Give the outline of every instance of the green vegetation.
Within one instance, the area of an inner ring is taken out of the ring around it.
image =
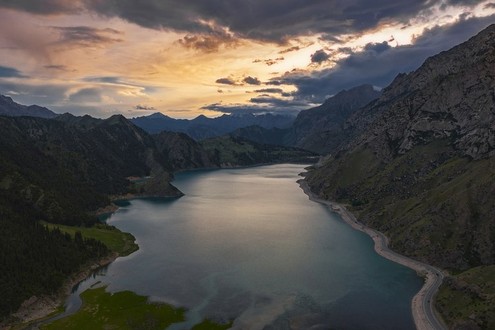
[[[495,159],[474,160],[458,156],[448,140],[438,140],[426,145],[419,145],[403,155],[398,155],[387,162],[379,161],[380,156],[374,156],[371,150],[362,147],[338,158],[332,159],[322,167],[314,170],[307,177],[311,187],[325,198],[337,200],[348,205],[361,221],[385,233],[390,239],[391,248],[406,255],[452,271],[458,275],[449,278],[443,286],[438,297],[438,307],[450,327],[465,322],[476,324],[486,329],[494,327],[495,303],[493,299],[495,253],[495,202],[493,198],[495,177]]]
[[[77,313],[66,318],[61,319],[42,327],[42,329],[74,329],[81,330],[86,329],[90,330],[105,329],[164,329],[171,324],[183,321],[185,310],[182,308],[175,308],[167,304],[149,302],[147,298],[128,291],[113,293],[106,292],[104,287],[87,290],[80,295],[83,301],[83,306]]]
[[[205,320],[199,324],[195,325],[191,330],[226,330],[231,328],[233,324],[233,321],[230,322],[226,324],[218,324],[214,322],[207,319]]]
[[[297,162],[309,162],[311,157],[315,157],[315,154],[301,149],[279,146],[259,144],[239,137],[225,136],[216,138],[208,139],[201,142],[202,145],[212,162],[221,166],[245,166],[266,163],[276,163],[296,161]]]
[[[312,188],[326,198],[333,199],[349,205],[363,222],[385,233],[390,237],[392,248],[405,254],[445,268],[463,270],[483,264],[491,264],[494,260],[495,224],[491,221],[495,216],[495,199],[487,197],[492,194],[491,184],[495,179],[495,160],[486,159],[474,161],[456,156],[446,141],[437,141],[426,145],[418,146],[407,153],[399,156],[386,163],[381,162],[368,150],[357,150],[339,159],[332,159],[324,166],[309,173],[308,182]]]
[[[36,219],[40,214],[27,205],[9,203],[12,196],[6,196],[0,189],[0,248],[1,252],[0,257],[0,290],[1,294],[0,305],[0,320],[6,317],[11,313],[16,311],[22,302],[28,298],[56,292],[70,275],[80,270],[83,265],[108,255],[109,251],[104,244],[94,239],[84,238],[79,234],[74,237],[57,229],[50,230],[32,219]]]
[[[126,256],[138,250],[138,246],[135,242],[135,237],[129,233],[122,232],[113,226],[111,226],[104,224],[97,224],[92,227],[76,227],[61,225],[56,225],[47,223],[43,223],[51,230],[58,228],[62,233],[67,233],[74,237],[78,231],[80,232],[84,238],[98,240],[107,246],[109,250],[118,253],[119,256]]]
[[[167,304],[155,302],[150,302],[147,298],[128,291],[113,293],[106,292],[104,287],[89,289],[82,293],[83,306],[78,312],[72,315],[41,327],[45,330],[56,329],[94,330],[101,329],[157,329],[162,330],[172,324],[184,321],[186,309],[182,308],[177,308]],[[233,322],[226,324],[218,324],[209,320],[206,320],[194,326],[192,330],[225,330],[231,328]]]
[[[440,290],[437,297],[436,305],[445,320],[450,324],[457,327],[465,326],[466,328],[476,326],[485,329],[495,329],[495,265],[472,268],[467,271],[451,277],[447,278]]]

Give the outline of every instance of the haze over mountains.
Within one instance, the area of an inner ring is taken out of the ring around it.
[[[155,113],[147,116],[132,118],[131,122],[152,134],[164,131],[180,132],[185,133],[196,140],[200,140],[226,134],[243,127],[254,125],[265,128],[284,128],[289,127],[292,123],[295,117],[275,114],[252,114],[224,115],[215,118],[211,118],[201,115],[191,120],[183,119],[175,119],[159,113]]]
[[[92,224],[91,212],[109,202],[109,196],[127,194],[180,196],[170,182],[174,171],[195,168],[233,166],[306,159],[314,154],[295,148],[302,148],[326,155],[305,177],[310,187],[323,198],[347,204],[362,222],[385,233],[389,237],[392,248],[407,255],[453,272],[440,292],[438,307],[451,327],[462,329],[494,328],[495,324],[495,221],[495,52],[495,24],[464,43],[430,58],[417,70],[399,76],[380,93],[370,85],[364,85],[340,92],[318,107],[302,111],[295,120],[273,115],[237,117],[225,116],[214,119],[199,117],[191,121],[175,120],[159,114],[128,120],[119,115],[103,120],[87,116],[77,117],[67,114],[54,117],[45,108],[20,106],[7,97],[1,97],[0,109],[8,116],[41,114],[53,119],[26,117],[0,117],[0,170],[0,191],[10,199],[1,205],[7,215],[14,213],[18,204],[28,209],[40,219],[57,223]],[[140,185],[132,184],[128,178],[150,176],[150,180]],[[232,134],[197,142],[207,137],[228,133]],[[13,285],[12,276],[0,284]],[[135,125],[142,126],[157,134],[150,134]],[[180,132],[161,132],[164,127]],[[454,300],[462,302],[453,306],[449,302]],[[195,132],[192,137],[182,132]]]

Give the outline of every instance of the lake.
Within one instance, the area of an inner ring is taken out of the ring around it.
[[[108,223],[133,234],[141,249],[130,256],[118,259],[92,278],[81,284],[68,301],[69,310],[77,308],[78,301],[77,294],[97,281],[105,283],[112,292],[130,290],[157,300],[188,308],[187,321],[170,329],[188,329],[206,317],[218,321],[235,319],[233,329],[415,329],[411,313],[410,301],[424,283],[414,271],[387,260],[375,253],[372,240],[366,234],[354,230],[342,221],[339,216],[323,205],[310,201],[296,182],[304,170],[302,165],[283,164],[249,168],[186,172],[177,174],[173,184],[186,194],[178,199],[138,199],[129,201],[108,219]]]

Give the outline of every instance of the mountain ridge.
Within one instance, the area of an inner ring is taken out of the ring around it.
[[[495,298],[490,289],[495,283],[491,270],[495,260],[495,201],[492,197],[495,192],[495,64],[495,24],[463,43],[426,60],[420,68],[408,74],[401,74],[383,91],[382,96],[355,113],[346,121],[344,130],[350,138],[339,146],[337,151],[308,173],[306,179],[312,190],[324,199],[335,200],[348,205],[361,222],[386,234],[390,239],[391,248],[410,257],[441,267],[450,273],[440,291],[436,306],[452,329],[489,329],[495,326],[493,309]],[[473,273],[486,279],[486,284],[480,287]],[[462,306],[456,305],[455,301],[468,302]]]

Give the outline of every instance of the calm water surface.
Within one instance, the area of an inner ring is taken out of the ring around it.
[[[77,294],[98,280],[107,285],[110,292],[130,290],[157,300],[189,308],[188,321],[170,329],[188,329],[206,317],[216,320],[235,320],[234,329],[414,329],[409,303],[422,284],[422,280],[411,270],[382,258],[374,252],[372,240],[366,235],[351,228],[324,206],[309,200],[297,184],[298,174],[304,171],[302,165],[273,165],[243,169],[187,172],[177,175],[174,184],[187,195],[179,199],[169,200],[134,200],[117,211],[107,222],[137,237],[140,250],[129,257],[119,258],[104,271],[80,285],[76,293],[68,301],[69,309],[77,307]]]

